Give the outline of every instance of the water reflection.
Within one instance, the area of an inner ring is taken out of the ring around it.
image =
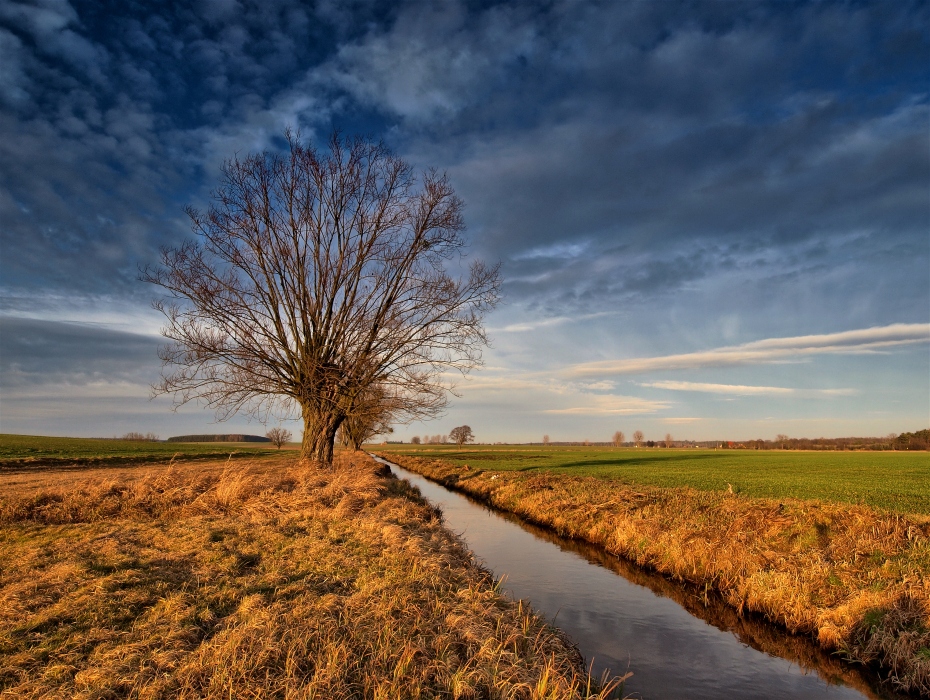
[[[718,698],[826,698],[833,700],[860,698],[904,698],[879,684],[872,677],[830,655],[805,638],[792,635],[751,616],[741,617],[717,598],[630,565],[593,546],[567,539],[523,522],[510,514],[498,512],[390,463],[393,472],[418,487],[424,497],[441,508],[447,527],[461,535],[485,566],[504,579],[503,589],[513,597],[525,599],[573,639],[597,675],[607,667],[616,673],[633,672],[624,689],[645,700]]]

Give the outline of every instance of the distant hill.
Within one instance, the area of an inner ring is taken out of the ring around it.
[[[238,434],[205,434],[203,435],[190,435],[176,436],[167,438],[167,442],[254,442],[267,443],[271,442],[269,438],[261,436]]]

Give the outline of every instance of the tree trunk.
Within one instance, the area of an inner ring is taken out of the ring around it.
[[[304,406],[302,411],[303,415],[304,428],[301,451],[301,458],[316,461],[325,466],[332,466],[334,445],[337,430],[344,418],[333,413],[319,410],[312,406]]]

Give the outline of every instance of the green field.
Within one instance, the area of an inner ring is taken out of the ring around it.
[[[930,514],[930,452],[820,452],[576,447],[554,446],[549,447],[424,445],[383,445],[374,449],[380,454],[398,453],[440,459],[475,469],[530,472],[543,471],[618,480],[623,483],[671,487],[687,486],[703,490],[725,490],[731,485],[734,492],[755,497],[817,499],[836,502],[859,503],[899,512]]]
[[[252,453],[274,451],[274,447],[267,443],[176,443],[129,441],[113,439],[100,439],[49,437],[0,434],[0,462],[8,463],[17,460],[41,461],[126,459],[169,458],[175,455],[204,457],[209,456],[226,456],[233,452],[248,452]]]

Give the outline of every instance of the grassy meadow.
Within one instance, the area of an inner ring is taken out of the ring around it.
[[[109,463],[195,459],[227,457],[231,454],[253,457],[278,452],[270,443],[237,442],[233,443],[176,443],[84,438],[52,437],[0,434],[0,468],[35,465],[55,465],[69,463]]]
[[[513,446],[397,445],[377,446],[372,448],[385,455],[398,454],[439,459],[454,465],[501,472],[546,473],[602,478],[623,484],[665,487],[689,487],[704,491],[728,490],[751,497],[815,499],[840,503],[863,504],[896,512],[930,515],[930,452],[822,452],[638,448],[617,448],[566,446],[531,447]]]
[[[101,469],[47,468],[39,474],[0,472],[0,698],[142,698],[459,698],[568,699],[607,697],[611,684],[594,691],[576,649],[527,607],[501,597],[492,576],[476,564],[461,543],[442,526],[440,515],[404,483],[384,474],[380,466],[362,454],[338,453],[334,470],[320,469],[284,453],[282,459],[197,461]]]
[[[717,592],[736,612],[755,612],[793,632],[808,635],[826,649],[872,667],[902,690],[930,696],[930,512],[926,454],[761,452],[733,452],[575,448],[470,447],[385,445],[374,448],[376,453],[404,467],[559,534],[590,543],[639,566]]]

